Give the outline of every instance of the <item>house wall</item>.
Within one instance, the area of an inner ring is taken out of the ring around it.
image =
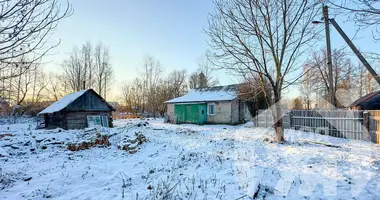
[[[45,123],[45,127],[48,129],[52,129],[59,128],[67,129],[66,122],[66,118],[65,113],[61,112],[56,112],[58,113],[44,114]]]
[[[109,125],[112,126],[111,124],[112,124],[111,112],[70,112],[66,114],[67,128],[68,129],[82,129],[88,127],[87,118],[87,116],[92,115],[108,116]]]
[[[208,102],[211,103],[215,103],[215,115],[207,115],[207,123],[212,124],[232,124],[233,122],[231,113],[232,111],[232,101],[224,101],[222,102]]]
[[[107,116],[108,118],[108,123],[111,128],[112,126],[112,117],[111,112],[68,112],[70,113],[62,112],[57,112],[59,113],[47,114],[45,116],[45,120],[46,128],[51,129],[59,128],[68,129],[81,129],[86,128],[88,127],[87,118],[88,115],[94,115]]]
[[[240,112],[241,110],[239,108],[239,102],[241,102],[237,99],[235,99],[231,101],[231,124],[238,124],[240,121]]]
[[[245,119],[244,106],[245,105],[244,101],[239,100],[239,121],[241,121]]]
[[[207,102],[210,103],[215,103],[215,115],[208,115],[208,111],[207,114],[207,119],[206,123],[211,124],[237,124],[245,117],[244,112],[244,106],[240,107],[240,100],[236,99],[231,101],[213,102]],[[174,104],[167,104],[167,111],[166,113],[168,117],[168,122],[171,123],[176,123],[176,117],[174,111]]]
[[[175,123],[174,107],[174,104],[167,104],[167,108],[168,122],[171,123]]]

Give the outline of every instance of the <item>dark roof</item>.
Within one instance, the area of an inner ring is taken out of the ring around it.
[[[61,98],[57,101],[52,104],[40,112],[38,115],[42,114],[46,114],[51,113],[58,112],[62,110],[68,106],[72,103],[77,99],[82,96],[86,93],[88,92],[92,92],[98,97],[113,111],[117,110],[116,109],[106,101],[98,94],[92,89],[85,89],[87,90],[83,90],[71,93]]]
[[[358,99],[351,104],[350,107],[354,107],[357,106],[362,103],[367,101],[368,100],[369,100],[374,97],[380,94],[380,90],[373,92],[366,95]]]
[[[109,104],[115,108],[120,106],[120,103],[116,101],[107,101],[108,105]]]

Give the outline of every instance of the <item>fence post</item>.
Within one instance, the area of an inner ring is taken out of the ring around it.
[[[370,121],[369,113],[368,111],[364,111],[363,114],[363,124],[364,128],[363,133],[363,140],[367,141],[371,141],[370,132],[370,127],[369,123],[370,125],[369,119]]]
[[[291,110],[288,112],[289,122],[289,129],[293,129],[292,128],[293,114]]]

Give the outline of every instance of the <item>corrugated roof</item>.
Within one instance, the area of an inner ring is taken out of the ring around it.
[[[225,86],[219,86],[207,88],[203,88],[193,89],[189,91],[186,95],[166,101],[165,103],[180,103],[201,102],[223,101],[225,101],[232,100],[236,98],[237,98],[237,85],[229,85]]]
[[[358,106],[361,103],[366,101],[379,94],[380,94],[380,90],[373,92],[366,95],[358,99],[352,103],[350,107]]]
[[[71,93],[63,97],[46,108],[39,113],[38,114],[38,115],[42,114],[46,114],[50,113],[59,112],[81,96],[85,93],[91,89],[86,89],[88,90],[82,90],[77,92]]]

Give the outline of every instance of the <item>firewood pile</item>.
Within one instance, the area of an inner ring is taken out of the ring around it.
[[[13,136],[14,135],[10,133],[6,133],[4,134],[0,134],[0,139],[1,139],[8,136],[9,137]]]
[[[101,135],[100,133],[96,133],[96,137],[89,140],[90,141],[85,141],[77,143],[71,143],[67,144],[67,149],[72,150],[70,151],[75,151],[88,149],[95,146],[102,147],[110,146],[111,144],[109,141],[109,136],[105,135]]]
[[[140,148],[139,146],[144,143],[148,141],[146,137],[140,132],[136,132],[135,134],[136,138],[134,139],[133,140],[124,138],[124,140],[118,145],[118,149],[127,151],[128,152],[131,154],[132,154],[136,153],[139,149]]]

